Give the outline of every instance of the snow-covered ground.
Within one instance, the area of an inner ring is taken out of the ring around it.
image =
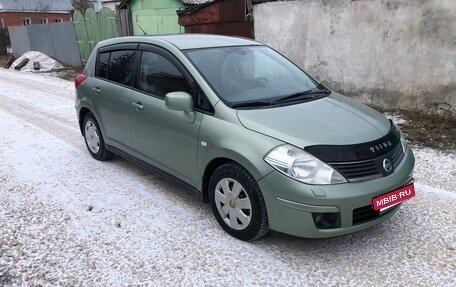
[[[0,70],[0,286],[124,286],[140,284],[146,286],[328,286],[342,285],[361,286],[456,286],[456,155],[425,149],[416,149],[416,197],[405,203],[397,214],[384,224],[351,235],[322,240],[301,239],[275,233],[253,243],[240,242],[221,230],[212,215],[209,206],[202,203],[198,197],[124,160],[117,158],[109,162],[98,162],[90,157],[77,126],[74,104],[74,83],[44,76]]]

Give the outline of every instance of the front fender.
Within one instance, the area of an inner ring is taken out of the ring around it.
[[[264,156],[273,148],[282,143],[281,141],[247,129],[238,122],[232,122],[209,116],[204,116],[202,120],[199,136],[198,159],[198,189],[202,191],[203,181],[203,176],[206,168],[214,159],[227,159],[236,162],[245,168],[257,181],[274,170],[274,169],[263,160]]]

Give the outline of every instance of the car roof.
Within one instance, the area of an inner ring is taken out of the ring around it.
[[[257,45],[261,45],[261,44],[250,39],[238,37],[204,34],[196,34],[193,33],[189,34],[175,34],[171,35],[143,36],[137,36],[121,37],[108,40],[102,42],[102,46],[118,43],[133,42],[157,44],[165,42],[173,45],[181,50],[203,48],[235,46]]]
[[[259,45],[259,43],[249,39],[245,38],[225,36],[218,35],[200,34],[182,34],[178,35],[170,35],[158,36],[156,37],[163,40],[169,42],[177,47],[182,50],[186,49],[203,48],[216,47],[231,46],[254,45]]]

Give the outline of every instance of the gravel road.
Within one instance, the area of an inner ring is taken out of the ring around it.
[[[98,162],[92,159],[86,149],[76,121],[73,83],[41,75],[27,74],[0,69],[0,286],[171,286],[435,286],[456,286],[456,156],[427,149],[414,149],[417,158],[416,179],[416,197],[405,203],[397,214],[384,224],[347,236],[321,240],[304,239],[273,233],[253,243],[240,242],[223,232],[214,219],[209,206],[202,203],[198,197],[130,163],[118,158],[108,162]]]

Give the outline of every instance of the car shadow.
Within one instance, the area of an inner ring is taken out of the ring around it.
[[[303,238],[272,231],[262,238],[258,240],[248,243],[269,253],[273,253],[277,252],[297,256],[314,256],[319,258],[323,256],[343,256],[349,253],[358,252],[362,252],[365,250],[372,249],[372,246],[379,245],[383,246],[385,241],[391,241],[398,236],[397,231],[396,221],[400,220],[401,212],[400,211],[390,219],[383,223],[351,234],[336,237],[315,239]],[[214,227],[219,228],[213,216],[210,205],[203,202],[201,193],[191,192],[170,181],[152,173],[120,157],[115,157],[110,163],[121,167],[127,170],[143,180],[145,184],[156,187],[149,192],[153,193],[158,191],[172,200],[176,200],[185,208],[197,213],[201,217],[207,219],[213,219]],[[227,233],[226,237],[231,237]]]
[[[183,205],[186,208],[191,208],[205,215],[213,215],[209,204],[204,204],[202,197],[202,193],[188,190],[173,182],[149,171],[119,156],[116,156],[108,163],[122,167],[141,179],[145,184],[156,187],[156,190],[160,191],[163,195],[170,196],[176,199],[179,199],[179,203]],[[156,192],[154,189],[149,192]]]

